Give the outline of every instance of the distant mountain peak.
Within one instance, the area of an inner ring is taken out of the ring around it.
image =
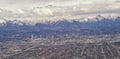
[[[76,21],[77,22],[91,22],[92,20],[92,22],[96,21],[94,22],[107,19],[111,20],[115,20],[115,19],[120,17],[108,16],[106,17],[102,15],[98,15],[90,18],[85,17],[87,18],[75,19],[71,20],[73,19],[67,19],[63,18],[59,20],[52,21],[40,22],[35,22],[34,26],[36,23],[50,24],[52,24],[57,23],[55,24],[62,23],[72,23]],[[22,26],[23,25],[34,25],[30,23],[31,22],[21,21],[16,19],[14,20],[8,19],[0,18],[0,25],[5,25],[3,24],[9,23]]]

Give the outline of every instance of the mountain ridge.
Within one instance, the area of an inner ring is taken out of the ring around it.
[[[5,38],[13,36],[17,38],[18,36],[22,38],[27,38],[31,36],[32,35],[38,36],[42,35],[43,36],[58,35],[74,34],[84,35],[88,35],[89,32],[89,35],[95,35],[110,34],[120,34],[120,17],[118,17],[114,19],[103,18],[99,18],[99,20],[97,16],[96,20],[97,18],[97,21],[88,21],[82,22],[75,20],[70,21],[64,20],[53,22],[43,23],[39,23],[39,22],[34,25],[30,25],[20,21],[8,21],[5,23],[3,24],[5,25],[0,26],[0,37],[3,37],[3,38],[0,39],[1,40],[3,40],[4,37],[5,40]]]
[[[62,19],[54,21],[50,21],[42,22],[37,22],[34,24],[35,26],[35,24],[40,23],[47,24],[48,22],[48,24],[62,21],[73,22],[73,21],[84,22],[97,21],[105,19],[109,19],[114,20],[117,18],[119,18],[119,16],[114,17],[110,16],[109,17],[105,17],[101,15],[97,15],[97,16],[90,18],[88,16],[88,18],[74,19],[68,20],[70,19]],[[19,20],[15,19],[3,19],[3,17],[0,21],[0,24],[5,24],[10,22],[11,23],[21,25],[25,25],[23,24],[29,25],[33,25],[33,24],[29,23],[29,20],[28,22]]]

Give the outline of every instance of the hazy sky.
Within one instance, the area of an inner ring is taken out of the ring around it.
[[[120,0],[0,0],[0,18],[10,19],[27,20],[32,21],[30,22],[35,21],[42,21],[51,20],[55,20],[63,18],[70,19],[75,19],[86,16],[87,15],[91,15],[95,14],[93,15],[102,14],[112,14],[119,15],[120,13]]]

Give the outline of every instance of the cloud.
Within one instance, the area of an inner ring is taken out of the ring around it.
[[[64,18],[74,18],[82,16],[80,15],[85,15],[83,16],[90,14],[88,15],[95,14],[119,14],[120,6],[119,0],[0,0],[0,17],[2,17],[8,19],[17,19],[28,20],[32,21],[30,20],[37,21],[44,21],[48,19],[48,20]]]
[[[120,3],[120,0],[116,0],[115,3]]]

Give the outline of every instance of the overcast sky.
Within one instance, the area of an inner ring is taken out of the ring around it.
[[[120,13],[120,0],[0,0],[0,18],[13,19],[25,20],[34,21],[38,21],[53,20],[62,19],[60,18],[72,19],[82,17],[87,15],[91,15],[95,14],[93,15],[102,14],[112,14],[119,15]]]

